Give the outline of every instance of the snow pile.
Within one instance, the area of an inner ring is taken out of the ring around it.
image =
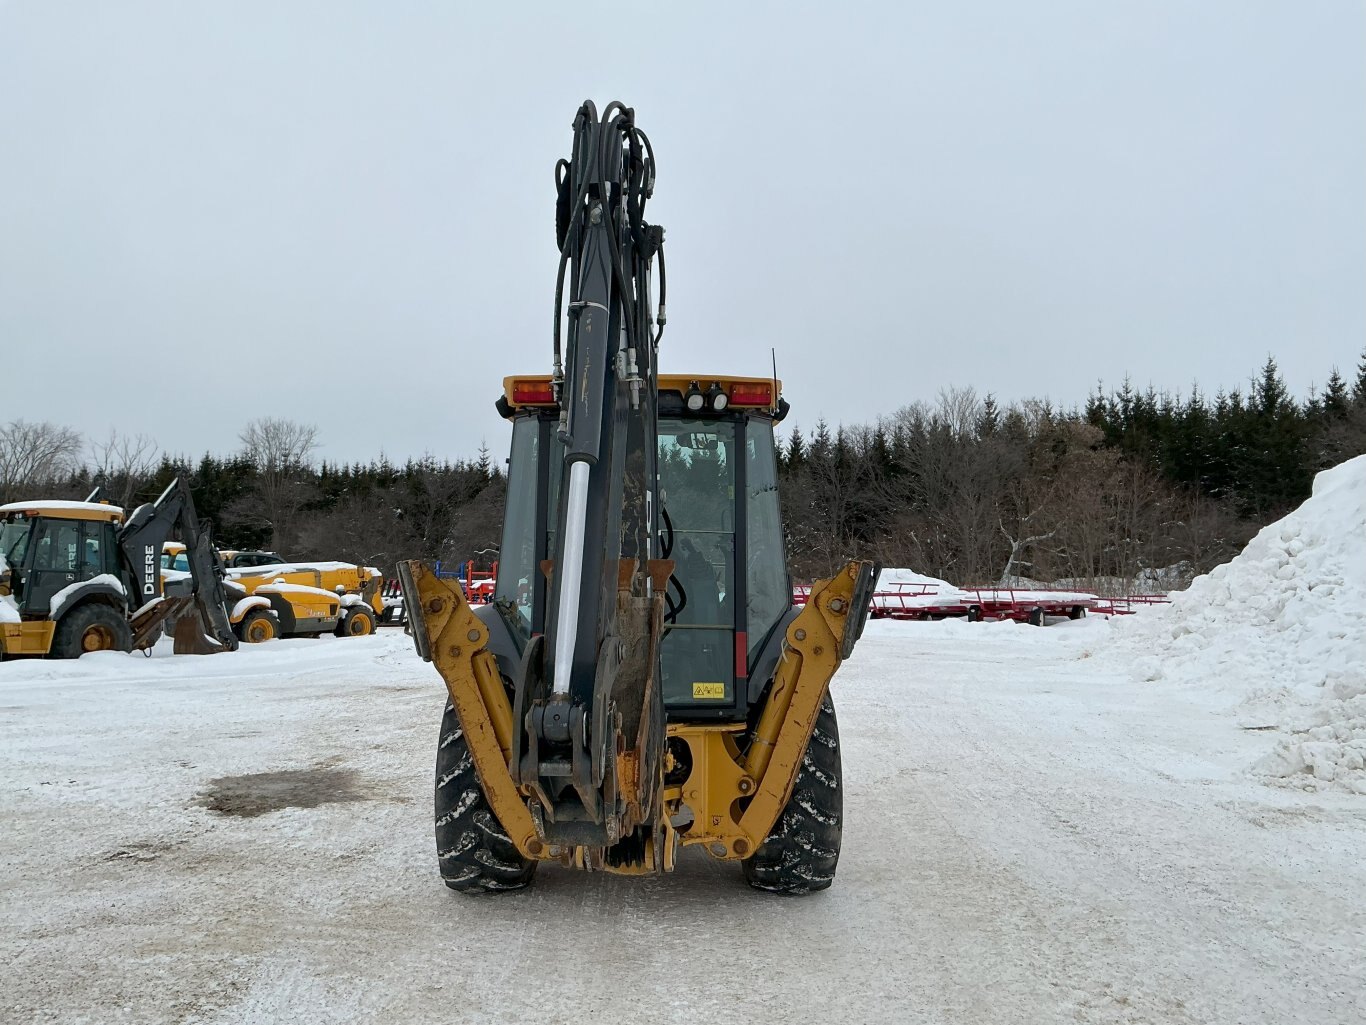
[[[1133,663],[1141,680],[1198,684],[1238,699],[1240,724],[1249,729],[1278,729],[1288,734],[1253,770],[1273,781],[1309,788],[1331,785],[1366,795],[1366,456],[1360,456],[1316,476],[1311,498],[1288,516],[1262,530],[1237,558],[1195,581],[1168,606],[1118,625],[1117,648],[1151,651]]]

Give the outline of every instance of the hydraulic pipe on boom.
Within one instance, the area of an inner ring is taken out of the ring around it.
[[[563,446],[557,528],[548,564],[547,638],[529,647],[517,685],[518,735],[513,760],[519,783],[532,794],[549,840],[595,846],[610,845],[649,821],[658,799],[665,726],[658,667],[663,584],[670,566],[652,558],[656,526],[657,347],[663,323],[662,229],[643,220],[654,185],[654,159],[647,137],[635,126],[634,111],[614,101],[600,114],[586,101],[575,116],[572,155],[557,165],[557,238],[561,255],[557,281],[552,386],[561,411],[558,439]],[[661,299],[658,315],[652,314],[651,269],[655,255],[661,256]]]

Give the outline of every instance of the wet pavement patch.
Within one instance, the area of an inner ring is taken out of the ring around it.
[[[110,862],[123,861],[142,863],[156,860],[159,856],[185,842],[184,841],[164,842],[160,841],[131,843],[108,852],[102,856],[101,860]]]
[[[325,804],[355,802],[365,798],[358,786],[358,776],[352,769],[314,768],[302,770],[290,770],[223,777],[211,780],[199,795],[198,804],[220,814],[244,817],[252,817],[289,807],[312,808]]]

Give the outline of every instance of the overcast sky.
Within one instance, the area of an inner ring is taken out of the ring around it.
[[[501,452],[508,433],[492,409],[503,374],[549,371],[555,261],[552,166],[570,147],[570,120],[582,99],[626,101],[655,146],[660,172],[650,217],[668,229],[669,323],[661,360],[664,371],[767,374],[773,346],[796,423],[867,421],[950,386],[1080,404],[1099,379],[1184,390],[1242,386],[1272,353],[1297,396],[1338,366],[1350,377],[1366,340],[1366,5],[1356,0],[1198,2],[690,4],[226,3],[0,3],[0,418],[61,421],[88,433],[144,432],[175,453],[230,452],[245,421],[269,414],[317,424],[327,459],[471,455],[483,440]]]

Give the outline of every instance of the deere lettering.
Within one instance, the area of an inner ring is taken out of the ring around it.
[[[145,555],[144,564],[144,581],[142,592],[144,596],[155,596],[158,572],[154,546],[148,545],[143,547]]]

